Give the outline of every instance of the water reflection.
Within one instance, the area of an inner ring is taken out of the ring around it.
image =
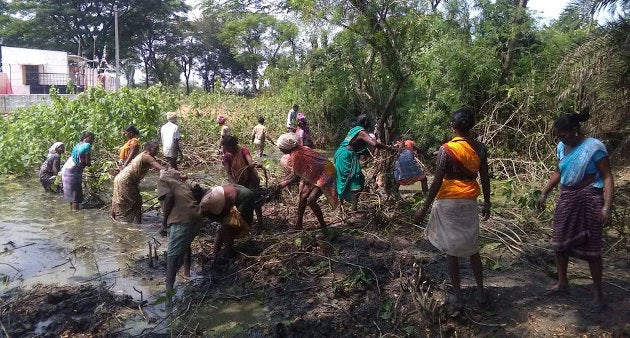
[[[0,286],[2,291],[15,286],[30,286],[37,283],[74,285],[88,281],[97,281],[112,285],[113,292],[129,294],[139,299],[139,295],[132,287],[144,292],[145,296],[163,288],[163,284],[151,276],[134,276],[125,269],[133,259],[148,254],[148,243],[156,236],[157,226],[149,224],[139,225],[112,223],[104,210],[83,210],[73,213],[60,195],[49,194],[43,191],[37,179],[6,180],[0,183],[0,230],[3,234],[0,257],[0,277],[4,278],[5,283]],[[147,216],[144,222],[156,222],[158,218]],[[159,249],[160,254],[166,249],[166,242]],[[164,242],[158,235],[157,240]]]

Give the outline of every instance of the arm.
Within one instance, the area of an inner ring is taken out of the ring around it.
[[[559,184],[560,180],[560,173],[557,168],[550,178],[545,187],[541,190],[541,194],[539,198],[536,203],[537,208],[541,210],[545,208],[544,207],[548,193],[550,192]]]
[[[271,144],[275,146],[275,143],[271,136],[269,136],[266,132],[265,134],[265,138],[266,136],[267,140],[269,140]]]
[[[256,128],[252,129],[251,138],[251,143],[254,143],[255,137],[255,129]]]
[[[441,149],[439,150],[437,164],[435,175],[428,193],[427,198],[422,208],[417,210],[414,216],[414,222],[418,223],[422,222],[426,215],[442,184],[443,179],[445,175],[445,160],[444,156],[446,156],[443,150]],[[485,189],[484,192],[485,195]]]
[[[90,166],[91,164],[91,153],[89,152],[85,154],[81,158],[81,160],[85,166]]]
[[[251,154],[248,150],[247,152],[243,152],[245,159],[249,166],[250,165],[256,167],[260,167],[260,165],[256,162],[255,162],[251,156]],[[253,171],[257,178],[258,176],[259,178],[257,170],[253,170]]]
[[[148,162],[151,168],[152,168],[158,171],[159,172],[160,170],[164,170],[167,168],[165,168],[161,165],[158,162],[153,156],[149,156],[149,158]],[[141,154],[140,156],[142,156]]]
[[[223,164],[224,170],[226,171],[228,182],[235,184],[237,183],[235,179],[232,174],[231,169],[231,164],[226,161],[224,161]]]
[[[611,169],[610,160],[608,155],[597,162],[596,163],[598,170],[602,176],[604,180],[604,205],[601,211],[602,220],[605,225],[611,221],[611,210],[613,202],[614,190],[614,182],[612,173]]]
[[[168,193],[166,194],[160,198],[161,205],[163,213],[162,228],[161,226],[160,233],[161,235],[166,236],[166,230],[168,227],[168,218],[174,206],[175,202],[174,196],[172,193]]]
[[[298,176],[293,172],[290,174],[281,181],[279,185],[283,188],[295,183],[299,182],[300,178],[299,176]]]
[[[480,174],[481,186],[483,194],[484,200],[484,205],[482,211],[482,219],[485,220],[489,219],[490,215],[491,202],[490,201],[490,184],[487,155],[484,155],[481,161],[479,173]]]
[[[179,138],[175,138],[174,141],[174,143],[177,149],[179,158],[183,160],[184,155],[183,154],[182,149],[180,145]]]
[[[379,141],[369,136],[369,135],[365,130],[361,130],[355,137],[356,140],[361,140],[365,142],[370,146],[382,149],[386,149],[391,150],[392,146],[387,145],[383,144]]]
[[[60,164],[59,165],[59,160],[60,159],[56,158],[53,160],[52,167],[52,172],[53,176],[56,176],[58,173],[57,167],[58,168]]]

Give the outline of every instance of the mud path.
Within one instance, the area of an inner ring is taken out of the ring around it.
[[[237,241],[238,256],[233,258],[220,257],[211,269],[215,224],[207,224],[193,243],[193,279],[177,278],[176,306],[168,312],[163,305],[164,261],[165,240],[153,237],[154,230],[149,224],[132,233],[141,240],[117,266],[120,270],[107,273],[98,253],[85,258],[77,251],[73,266],[96,260],[100,271],[58,281],[59,287],[33,286],[24,278],[26,288],[12,289],[5,285],[0,310],[3,334],[11,337],[25,334],[68,335],[154,336],[158,335],[207,336],[297,337],[434,336],[580,336],[613,337],[630,335],[630,263],[628,259],[628,243],[618,227],[608,229],[604,247],[604,290],[608,306],[602,313],[590,313],[590,275],[587,264],[573,259],[569,265],[570,295],[545,295],[545,290],[554,283],[555,269],[550,245],[549,213],[538,214],[506,204],[496,203],[494,217],[482,226],[481,236],[485,283],[491,304],[480,308],[475,304],[474,281],[467,260],[460,260],[460,267],[466,304],[465,312],[456,317],[448,316],[443,305],[448,287],[445,258],[425,240],[422,227],[409,224],[412,209],[406,204],[389,205],[372,196],[359,212],[343,215],[336,211],[325,214],[332,227],[316,229],[317,222],[308,211],[304,231],[289,230],[296,213],[289,193],[282,200],[270,203],[264,210],[266,225],[263,232]],[[157,257],[149,258],[146,242],[160,240]],[[11,263],[5,260],[19,250],[39,250],[35,244],[0,255],[0,263]],[[117,278],[133,281],[131,291],[117,290]],[[617,217],[627,210],[627,201],[618,201]],[[59,252],[70,252],[82,246],[67,243]],[[629,191],[627,182],[619,181],[621,197]],[[151,286],[141,295],[132,288],[143,284]],[[8,276],[14,274],[8,266],[0,264],[0,272]],[[89,317],[78,316],[71,310],[77,308]],[[100,212],[96,211],[88,217],[97,220]],[[41,283],[43,278],[34,273],[34,279]],[[18,195],[10,199],[20,205]]]

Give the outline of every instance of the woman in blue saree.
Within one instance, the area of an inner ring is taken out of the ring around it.
[[[609,158],[604,144],[598,139],[587,137],[580,131],[580,123],[589,119],[589,112],[566,114],[558,118],[553,124],[553,132],[560,141],[557,146],[558,167],[542,191],[536,206],[542,209],[548,194],[560,183],[560,192],[554,213],[552,246],[555,252],[558,277],[557,283],[547,293],[568,293],[567,269],[570,256],[586,260],[589,265],[594,287],[594,301],[590,312],[601,312],[604,306],[601,284],[602,276],[602,226],[609,222],[613,198],[614,183]]]
[[[89,131],[84,131],[81,136],[81,141],[74,146],[72,150],[71,155],[66,162],[61,170],[62,174],[62,181],[65,200],[70,203],[71,209],[73,212],[79,210],[79,206],[83,201],[84,197],[82,187],[82,176],[84,168],[91,165],[91,145],[94,140],[94,134]]]

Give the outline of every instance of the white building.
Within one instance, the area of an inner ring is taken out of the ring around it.
[[[0,51],[0,59],[2,63],[2,68],[0,74],[0,94],[48,94],[52,86],[58,89],[60,93],[81,92],[88,87],[102,84],[108,91],[117,88],[115,73],[108,67],[98,68],[97,63],[78,56],[70,55],[66,52],[10,47],[1,46]]]

